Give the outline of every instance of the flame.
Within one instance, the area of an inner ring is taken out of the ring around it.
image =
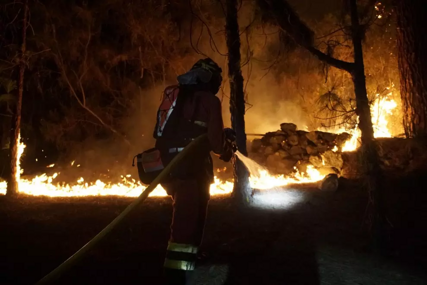
[[[19,182],[19,192],[24,194],[38,196],[63,197],[96,196],[106,196],[111,195],[133,197],[139,196],[146,187],[136,180],[129,174],[121,176],[122,183],[114,183],[98,180],[93,183],[85,182],[85,178],[81,177],[72,185],[61,182],[53,182],[59,179],[60,173],[54,173],[53,175],[43,174],[35,177],[31,179],[21,178],[23,171],[20,167],[20,159],[25,149],[25,144],[21,142],[19,136],[18,143],[19,141],[17,172],[16,177]],[[304,173],[299,172],[296,167],[294,174],[286,177],[283,175],[271,175],[266,169],[247,157],[237,153],[249,170],[250,174],[250,184],[252,188],[262,190],[278,188],[293,184],[310,183],[322,180],[324,176],[310,164]],[[391,133],[388,128],[388,124],[387,117],[393,114],[393,112],[397,105],[392,98],[392,92],[383,97],[376,93],[376,99],[371,107],[372,119],[375,137],[392,137]],[[233,181],[223,181],[216,177],[210,187],[210,191],[211,195],[225,195],[231,193],[233,188]],[[348,132],[352,137],[347,141],[343,147],[343,151],[355,151],[359,145],[360,131],[357,126],[350,131],[341,129],[335,132]],[[150,197],[160,197],[167,196],[166,192],[159,184],[152,193],[151,191]],[[6,194],[6,182],[0,182],[0,194]],[[217,173],[225,172],[227,168],[218,168]],[[71,161],[71,166],[75,165],[75,161]],[[52,164],[47,168],[52,168],[56,165]],[[337,147],[332,150],[337,152]],[[80,168],[80,163],[75,166]]]
[[[311,183],[319,181],[323,179],[325,175],[321,175],[319,171],[315,169],[312,165],[307,166],[307,170],[305,173],[301,173],[296,167],[294,167],[295,173],[287,177],[283,175],[278,175],[274,176],[269,174],[268,170],[249,158],[243,155],[239,152],[236,153],[239,158],[245,165],[248,169],[251,174],[249,180],[251,187],[255,189],[264,190],[287,186],[291,184]]]
[[[267,170],[261,168],[255,176],[251,172],[250,180],[250,184],[252,188],[261,190],[265,190],[277,188],[287,186],[292,184],[296,184],[311,183],[319,181],[323,179],[325,175],[321,175],[319,171],[315,169],[313,165],[309,165],[305,173],[299,172],[295,167],[296,173],[291,176],[287,177],[283,175],[279,175],[275,176],[270,175]]]
[[[53,175],[43,174],[30,179],[21,178],[20,175],[23,171],[20,167],[20,160],[26,146],[19,139],[19,145],[18,152],[17,177],[19,185],[19,192],[24,194],[38,196],[63,197],[99,196],[104,196],[115,195],[120,196],[135,197],[139,196],[146,187],[139,182],[131,178],[131,173],[121,177],[123,182],[114,184],[98,180],[93,183],[87,183],[82,176],[77,180],[75,186],[61,182],[53,183],[61,173],[54,173]],[[233,181],[222,181],[215,177],[214,182],[210,187],[210,191],[211,195],[222,195],[231,193],[233,188]],[[167,196],[166,190],[159,185],[150,193],[149,197],[160,197]],[[4,181],[0,183],[0,194],[6,194],[7,183]],[[50,165],[47,167],[51,168],[55,165]],[[70,164],[74,165],[75,161]]]
[[[24,194],[38,196],[63,197],[102,196],[114,195],[118,196],[135,197],[139,196],[146,187],[139,182],[132,178],[130,174],[121,177],[122,183],[109,183],[98,180],[93,183],[87,183],[83,177],[79,178],[74,185],[67,184],[63,182],[54,182],[61,174],[55,172],[52,176],[45,173],[30,179],[22,178],[18,176],[19,180],[19,192]],[[273,176],[269,174],[267,170],[250,159],[245,157],[246,161],[249,165],[251,175],[250,180],[251,187],[262,190],[282,187],[291,184],[306,183],[320,181],[323,177],[313,166],[309,166],[306,173],[299,173],[295,168],[296,172],[292,177],[286,177],[282,175]],[[233,188],[233,181],[223,181],[216,177],[210,187],[210,193],[212,196],[230,194]],[[163,187],[159,185],[150,193],[149,197],[163,197],[168,195]],[[0,182],[0,194],[5,194],[7,185],[6,182]],[[25,144],[20,141],[19,148],[19,162],[25,148]],[[73,166],[74,160],[71,164]]]
[[[217,168],[217,170],[215,171],[219,172],[217,173],[224,172],[228,169],[225,167],[221,168]]]
[[[379,138],[392,137],[388,124],[388,119],[393,113],[397,105],[396,101],[392,99],[393,93],[389,92],[386,96],[381,97],[380,94],[376,94],[375,100],[371,106],[371,112],[372,120],[374,131],[374,137]],[[344,129],[339,129],[336,133],[346,132],[350,134],[351,138],[345,143],[342,149],[343,152],[355,151],[360,144],[360,140],[361,134],[360,130],[357,124],[353,129],[349,131]]]
[[[16,175],[16,181],[20,181],[20,177],[23,172],[23,169],[21,169],[20,164],[20,159],[25,149],[25,144],[21,143],[21,135],[19,134],[16,142],[18,146],[18,157],[16,163],[16,170],[17,168]]]
[[[374,128],[374,135],[376,138],[387,137],[392,137],[392,135],[388,128],[388,124],[387,117],[388,116],[393,114],[393,110],[397,107],[397,103],[391,98],[393,92],[391,92],[381,99],[380,94],[376,94],[376,99],[374,103],[371,108],[372,120]]]

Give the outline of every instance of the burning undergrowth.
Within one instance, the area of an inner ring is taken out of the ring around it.
[[[117,175],[112,173],[107,168],[107,174],[103,173],[90,172],[77,162],[73,161],[67,166],[57,166],[53,164],[48,166],[47,172],[30,178],[26,176],[19,177],[19,193],[38,196],[64,197],[81,196],[107,196],[112,195],[134,197],[138,196],[147,187],[141,184],[135,176],[131,174]],[[250,181],[253,188],[260,189],[270,189],[285,186],[294,183],[302,183],[311,182],[310,178],[301,176],[285,177],[282,175],[273,176],[269,174],[268,170],[246,157],[245,163],[252,173]],[[215,181],[211,186],[211,195],[223,195],[231,193],[233,186],[232,180],[225,180],[215,177]],[[166,196],[166,191],[159,185],[149,196]],[[6,182],[0,182],[0,193],[6,193]],[[26,146],[22,143],[20,145],[20,155],[22,156]],[[82,176],[78,178],[79,174],[85,174],[89,179]],[[19,168],[21,174],[24,170]],[[63,171],[66,175],[61,175]]]
[[[304,131],[298,130],[296,125],[291,123],[283,123],[279,131],[266,133],[261,139],[252,140],[251,145],[250,159],[238,154],[248,168],[251,174],[250,181],[252,188],[262,190],[275,189],[295,184],[320,182],[326,175],[333,173],[341,175],[344,165],[343,152],[356,150],[358,146],[359,133],[358,129],[349,130],[349,133],[343,132]],[[136,197],[147,187],[142,185],[136,175],[136,170],[129,167],[123,167],[124,156],[112,163],[109,155],[97,156],[97,151],[91,151],[84,163],[73,160],[67,164],[53,165],[48,165],[46,172],[32,177],[24,176],[18,178],[20,192],[31,195],[42,196],[105,196],[110,195]],[[386,121],[396,106],[392,101],[383,102],[379,100],[372,105],[372,110],[376,137],[392,137]],[[230,168],[226,166],[217,167],[215,181],[211,187],[211,195],[224,195],[232,192],[233,185]],[[164,189],[160,185],[152,192],[151,196],[166,196]],[[0,193],[6,193],[6,182],[0,182]],[[25,144],[21,142],[20,147],[20,157],[24,153]],[[24,171],[19,167],[19,175]]]

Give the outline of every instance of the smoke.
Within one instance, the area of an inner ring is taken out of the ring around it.
[[[332,69],[329,70],[329,80],[325,82],[325,76],[319,70],[319,62],[303,51],[299,50],[285,52],[278,28],[254,21],[256,11],[250,1],[243,3],[239,11],[239,22],[241,30],[241,40],[242,72],[245,80],[246,110],[245,120],[247,133],[262,133],[278,130],[281,123],[287,122],[296,124],[299,130],[316,130],[321,124],[313,120],[313,114],[316,109],[315,102],[318,97],[334,87],[346,96],[353,96],[347,90],[352,89],[352,81],[340,72]],[[217,95],[222,102],[224,125],[229,128],[231,124],[229,108],[229,83],[227,73],[227,51],[224,27],[225,21],[222,9],[215,3],[202,2],[192,11],[197,14],[191,21],[191,12],[182,22],[180,40],[174,43],[174,56],[164,59],[161,65],[162,75],[151,76],[147,71],[139,84],[130,81],[123,88],[133,103],[127,114],[121,121],[121,131],[132,144],[131,150],[116,139],[105,142],[90,143],[91,157],[84,160],[99,168],[111,167],[109,159],[123,166],[115,171],[120,173],[135,172],[130,166],[131,156],[154,146],[153,132],[156,119],[156,113],[164,88],[177,83],[176,77],[189,69],[199,58],[210,57],[222,67],[224,79],[221,90]],[[371,74],[380,74],[374,79],[367,70],[368,82],[372,82],[372,91],[376,86],[378,77],[386,82],[386,77],[381,75],[379,65]],[[81,157],[85,156],[86,151],[78,151]],[[331,28],[325,24],[326,34]],[[94,151],[99,158],[94,161]],[[379,56],[370,51],[373,58]],[[351,88],[342,88],[343,84]]]
[[[295,99],[295,94],[291,90],[285,76],[280,76],[278,71],[273,69],[269,71],[269,67],[276,58],[277,52],[280,47],[278,35],[266,36],[265,34],[277,31],[275,27],[262,26],[253,23],[255,10],[251,3],[244,3],[239,12],[240,27],[248,32],[241,36],[242,72],[245,80],[246,108],[246,132],[265,132],[279,129],[282,122],[293,122],[302,128],[307,124],[306,115]],[[196,18],[192,24],[183,25],[183,29],[192,29],[192,37],[187,33],[183,34],[180,48],[191,48],[192,52],[168,60],[169,64],[164,81],[157,81],[155,85],[151,84],[144,89],[134,88],[135,100],[138,104],[123,124],[124,129],[131,139],[141,150],[153,145],[152,133],[155,125],[156,113],[165,86],[176,84],[176,77],[190,68],[199,58],[210,57],[220,65],[223,70],[223,82],[221,90],[217,95],[222,101],[223,118],[225,127],[231,127],[231,121],[229,107],[229,83],[227,75],[227,51],[222,10],[209,11],[219,18],[210,18],[210,22],[199,12],[201,19],[206,22],[202,22]],[[199,9],[207,9],[210,7],[202,7]],[[208,32],[205,24],[209,26]]]

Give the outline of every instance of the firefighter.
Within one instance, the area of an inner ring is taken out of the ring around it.
[[[199,246],[201,244],[210,194],[209,189],[214,177],[212,159],[209,152],[212,151],[227,163],[233,155],[233,148],[231,143],[234,139],[234,132],[230,129],[224,129],[222,116],[221,103],[216,94],[219,90],[222,80],[222,70],[213,60],[206,58],[199,61],[186,73],[177,77],[179,84],[165,89],[162,103],[159,109],[154,136],[156,140],[156,148],[160,150],[162,159],[166,163],[170,162],[191,140],[203,134],[207,134],[207,142],[189,157],[184,158],[177,170],[171,173],[169,180],[162,185],[173,199],[173,214],[171,226],[171,232],[164,264],[164,284],[189,284],[196,263]]]

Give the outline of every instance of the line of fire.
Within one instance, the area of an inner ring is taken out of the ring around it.
[[[0,4],[0,114],[1,125],[0,226],[0,284],[148,284],[153,285],[344,284],[427,284],[427,190],[427,35],[427,5],[420,0],[146,0],[142,1],[114,0],[73,1],[57,0],[2,0]]]

